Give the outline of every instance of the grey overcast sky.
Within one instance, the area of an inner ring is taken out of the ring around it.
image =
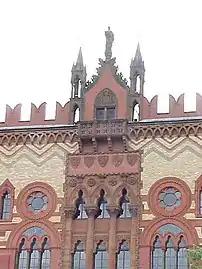
[[[70,80],[72,63],[76,60],[80,45],[82,48],[84,61],[87,67],[88,79],[94,74],[98,64],[98,58],[104,57],[105,41],[104,31],[110,26],[115,36],[113,47],[113,54],[116,58],[120,70],[128,80],[129,76],[129,67],[131,59],[135,55],[136,47],[139,40],[146,69],[145,94],[149,99],[156,94],[160,94],[161,104],[165,103],[162,109],[166,109],[167,93],[173,94],[177,98],[182,92],[187,94],[186,102],[192,110],[194,104],[195,92],[202,93],[202,30],[202,0],[129,0],[121,1],[107,0],[97,1],[93,0],[77,1],[60,0],[56,1],[48,0],[8,0],[0,0],[0,88],[1,92],[0,105],[0,110],[4,109],[3,104],[7,103],[13,106],[19,102],[26,104],[28,109],[30,101],[38,104],[45,101],[49,104],[49,111],[56,100],[64,104],[69,99],[71,87]]]

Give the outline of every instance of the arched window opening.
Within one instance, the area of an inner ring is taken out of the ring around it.
[[[184,269],[188,268],[188,264],[187,251],[186,243],[183,237],[184,236],[181,236],[179,242],[178,241],[177,257],[177,265],[178,265],[177,269]]]
[[[126,241],[122,241],[122,242],[119,247],[119,249],[117,255],[117,262],[116,269],[130,269],[130,250]]]
[[[105,191],[102,189],[101,188],[100,195],[100,196],[98,200],[98,212],[96,216],[98,218],[110,218],[109,214],[107,210],[107,201],[104,196],[105,196]]]
[[[160,238],[157,235],[154,241],[153,246],[151,253],[151,269],[163,269],[164,263],[164,254],[163,252]]]
[[[76,208],[76,212],[74,216],[74,219],[84,219],[88,218],[88,217],[85,210],[85,202],[83,198],[83,191],[81,190],[79,190],[78,195],[78,197],[75,204]]]
[[[174,245],[174,241],[176,242],[177,238],[173,235],[169,235],[164,246],[162,243],[160,236],[156,236],[151,251],[151,269],[188,269],[187,250],[186,242],[185,241],[182,235],[179,240]]]
[[[96,251],[94,255],[94,269],[107,269],[108,267],[108,255],[105,245],[103,241],[100,241],[97,246]]]
[[[73,122],[76,123],[80,120],[80,110],[78,106],[77,105],[74,107],[73,114]]]
[[[116,109],[117,103],[116,96],[112,91],[108,89],[104,89],[98,94],[95,100],[95,119],[100,120],[111,120],[116,118]]]
[[[38,227],[33,227],[28,229],[23,233],[23,237],[19,245],[19,247],[16,256],[16,269],[50,269],[51,258],[50,251],[50,247],[48,241],[48,237],[44,238],[45,232],[44,230]],[[31,239],[31,244],[30,242]]]
[[[75,245],[74,254],[73,252],[72,259],[72,269],[85,269],[85,263],[86,257],[83,244],[81,241],[78,241]]]
[[[141,82],[140,75],[137,75],[136,78],[136,82],[135,91],[138,93],[140,93],[141,87]]]
[[[172,236],[169,236],[166,242],[165,255],[165,268],[168,269],[172,269],[176,268],[177,263],[176,256],[176,249],[174,247],[173,241],[171,237]]]
[[[135,122],[139,121],[140,112],[140,108],[138,103],[136,101],[133,106],[132,113],[132,121],[137,121]]]
[[[17,269],[27,269],[28,257],[28,252],[26,248],[25,240],[24,237],[21,241],[20,246],[19,244],[19,249],[17,255]]]
[[[37,242],[36,238],[33,238],[32,243],[31,241],[30,254],[30,258],[29,263],[30,263],[28,267],[28,268],[33,269],[38,269],[40,260],[40,256],[37,246]]]
[[[199,214],[202,215],[202,190],[200,190],[199,199]]]
[[[129,209],[129,204],[130,202],[128,197],[127,196],[127,190],[124,188],[123,187],[122,194],[122,195],[119,201],[120,213],[119,211],[118,217],[121,218],[130,218],[131,216],[130,207]]]
[[[48,238],[44,238],[44,240],[42,244],[41,260],[41,269],[49,269],[50,267],[50,248]]]
[[[8,219],[10,218],[11,210],[11,196],[9,191],[5,191],[1,198],[1,219],[4,220]]]

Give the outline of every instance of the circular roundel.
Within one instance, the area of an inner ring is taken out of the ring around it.
[[[154,213],[155,215],[170,216],[174,216],[179,214],[183,214],[189,208],[191,204],[191,192],[186,183],[181,180],[177,178],[163,178],[165,179],[160,180],[153,185],[149,191],[149,206]]]
[[[20,214],[22,218],[33,219],[39,219],[43,218],[48,217],[55,211],[56,207],[56,196],[57,198],[55,191],[48,184],[41,182],[36,182],[26,186],[20,193],[17,199],[17,205],[16,205],[18,213]]]
[[[48,197],[43,193],[39,191],[38,191],[31,193],[27,200],[28,210],[36,214],[40,213],[42,211],[47,209]]]

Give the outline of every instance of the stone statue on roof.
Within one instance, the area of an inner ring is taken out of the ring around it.
[[[114,35],[112,31],[111,32],[110,28],[109,26],[107,31],[105,31],[106,42],[105,55],[106,61],[109,61],[112,57],[112,46],[114,39]]]

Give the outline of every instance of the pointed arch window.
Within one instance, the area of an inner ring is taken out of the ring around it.
[[[42,228],[38,227],[33,227],[28,229],[24,232],[16,254],[16,269],[50,269],[51,255],[49,243],[49,240],[45,233],[45,232]]]
[[[77,123],[80,119],[80,109],[78,105],[75,105],[73,111],[73,123]]]
[[[85,201],[83,197],[83,191],[81,190],[79,190],[78,194],[78,198],[76,200],[75,204],[76,208],[76,212],[74,216],[74,219],[84,219],[88,218],[85,208]]]
[[[117,103],[116,96],[112,91],[108,89],[104,89],[98,94],[95,100],[95,119],[100,120],[111,120],[116,118],[116,111]]]
[[[77,243],[75,245],[74,254],[73,252],[72,259],[72,269],[85,269],[85,263],[86,257],[83,244],[81,241],[77,241]]]
[[[1,198],[1,218],[2,220],[6,220],[10,218],[11,212],[11,196],[10,192],[6,190],[3,194]]]
[[[179,234],[183,232],[182,231],[178,226],[171,224],[167,224],[165,225],[164,225],[158,229],[158,235],[155,237],[151,251],[151,269],[188,269],[187,252],[187,248],[184,236]],[[163,239],[166,234],[169,234],[166,241],[164,240]],[[164,244],[161,242],[165,242]]]
[[[136,122],[140,120],[140,107],[138,103],[137,102],[136,100],[133,105],[132,114],[132,121],[136,121]]]
[[[108,253],[106,249],[105,245],[103,241],[100,241],[97,246],[96,251],[94,255],[94,269],[107,269],[108,267]]]
[[[7,178],[6,182],[5,180],[0,187],[0,220],[11,220],[12,216],[13,211],[12,213],[14,198],[14,188],[13,186]]]
[[[119,218],[130,218],[131,216],[130,207],[129,209],[130,205],[130,202],[128,197],[127,196],[127,191],[125,188],[122,190],[122,194],[121,197],[119,201],[120,211],[118,215]]]
[[[130,269],[130,250],[126,241],[122,241],[119,247],[119,249],[117,255],[117,262],[116,269]]]
[[[96,218],[110,218],[107,208],[107,201],[105,197],[105,193],[103,189],[101,189],[100,194],[100,196],[98,200],[98,212],[96,216]]]

